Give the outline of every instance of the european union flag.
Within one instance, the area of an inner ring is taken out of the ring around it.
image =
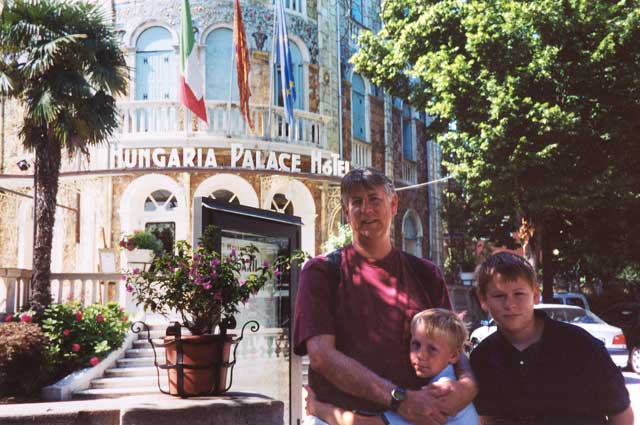
[[[282,0],[275,0],[276,4],[277,35],[276,58],[276,63],[280,68],[280,79],[283,101],[288,124],[292,125],[294,121],[293,109],[296,97],[295,83],[294,82],[292,62],[289,47],[289,42],[283,3]]]

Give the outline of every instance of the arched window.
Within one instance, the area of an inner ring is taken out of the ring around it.
[[[231,89],[231,100],[236,102],[239,98],[237,80],[237,69],[232,65],[233,59],[233,31],[227,28],[218,28],[209,33],[206,39],[206,55],[205,59],[206,75],[205,79],[206,83],[206,88],[205,93],[206,99],[228,101]]]
[[[273,197],[270,208],[273,211],[290,215],[293,215],[294,211],[292,202],[287,198],[285,194],[281,193],[276,193]]]
[[[352,122],[353,136],[359,140],[366,141],[366,136],[365,105],[365,86],[363,78],[354,72],[352,79]]]
[[[304,110],[304,94],[303,75],[304,65],[302,53],[296,44],[290,41],[289,45],[291,58],[292,62],[294,82],[296,94],[294,109]],[[275,64],[276,68],[274,74],[275,75],[274,82],[274,92],[275,94],[274,99],[276,106],[284,106],[281,89],[280,67]]]
[[[405,159],[414,160],[413,133],[413,126],[410,106],[405,104],[403,107],[403,115],[402,123],[403,135],[402,139],[403,143],[403,153]]]
[[[135,100],[173,100],[177,98],[177,89],[178,85],[177,66],[170,33],[167,29],[160,27],[152,27],[145,30],[139,37],[136,44],[135,94]]]
[[[150,212],[154,211],[163,210],[169,211],[179,207],[175,196],[172,192],[163,189],[152,192],[146,199],[144,205],[144,211]]]
[[[218,201],[223,202],[239,205],[240,202],[236,194],[228,190],[222,189],[218,189],[210,194],[210,198]]]
[[[422,227],[416,214],[411,211],[407,211],[404,218],[402,227],[403,237],[403,250],[418,257],[422,257]]]

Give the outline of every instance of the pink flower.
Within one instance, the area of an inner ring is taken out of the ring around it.
[[[75,317],[76,321],[81,321],[83,318],[83,313],[81,311],[77,311],[75,314]]]
[[[193,257],[193,261],[196,261],[197,262],[201,260],[201,255],[197,254],[196,253]]]
[[[231,257],[235,257],[236,255],[236,249],[234,248],[232,248],[230,253]]]
[[[89,360],[89,362],[92,366],[96,366],[100,361],[98,357],[94,356]]]
[[[282,274],[280,270],[276,268],[274,271],[274,275],[277,277],[278,277]]]
[[[23,313],[22,315],[21,313],[20,320],[23,322],[27,323],[31,323],[32,321],[32,317],[31,315],[27,313]]]
[[[213,267],[215,267],[219,265],[220,264],[220,260],[218,258],[214,258],[210,261],[210,265]]]
[[[64,329],[63,332],[63,334],[65,337],[70,335],[70,330],[68,329]]]
[[[121,282],[122,281],[126,281],[127,280],[127,276],[126,274],[122,274],[120,277]]]
[[[13,314],[9,313],[5,318],[5,322],[9,322],[13,321],[14,317]]]
[[[100,323],[104,322],[104,316],[102,314],[98,314],[95,319],[96,319],[96,322]]]
[[[80,345],[76,343],[75,343],[73,344],[72,344],[71,348],[73,352],[77,352],[76,353],[80,351]]]
[[[126,290],[128,293],[132,293],[134,291],[134,287],[130,284],[127,284],[126,286]]]
[[[242,279],[241,278],[238,282],[239,286],[241,287],[245,285],[246,284],[246,280]]]
[[[140,273],[140,269],[138,268],[134,268],[132,271],[133,274],[136,275]]]
[[[135,246],[133,242],[132,241],[128,241],[126,246],[129,251],[133,251],[135,248]]]
[[[208,281],[203,284],[204,289],[208,289],[207,290],[211,289],[212,285]]]
[[[270,265],[269,261],[265,260],[263,263],[263,267],[268,268]]]

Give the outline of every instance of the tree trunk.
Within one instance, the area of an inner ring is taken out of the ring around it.
[[[34,192],[35,198],[35,241],[34,246],[31,287],[32,291],[31,308],[38,312],[42,312],[51,302],[50,274],[52,242],[55,219],[59,172],[61,161],[61,146],[58,140],[49,132],[49,137],[44,137],[45,142],[36,145],[35,179],[36,187]]]

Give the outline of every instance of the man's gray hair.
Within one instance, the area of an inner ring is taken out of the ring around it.
[[[341,201],[343,205],[348,205],[349,197],[356,188],[363,187],[366,189],[370,189],[378,187],[383,187],[390,200],[396,191],[393,183],[385,174],[374,168],[368,167],[366,168],[359,168],[353,169],[342,178],[341,185]]]

